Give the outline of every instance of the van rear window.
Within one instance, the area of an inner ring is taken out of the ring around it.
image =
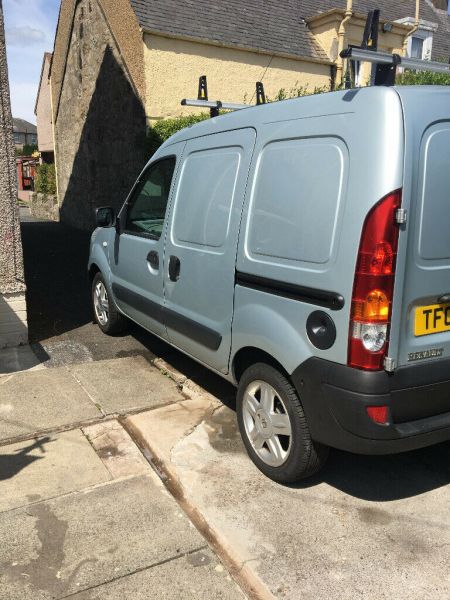
[[[340,139],[323,137],[278,141],[266,146],[260,157],[252,197],[247,243],[250,254],[318,264],[326,263],[331,257],[336,232],[337,218],[342,197],[344,173],[347,161],[347,150],[345,145]]]

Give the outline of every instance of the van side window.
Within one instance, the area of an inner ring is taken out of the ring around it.
[[[150,166],[142,176],[129,202],[127,213],[125,231],[148,236],[154,239],[158,239],[161,237],[166,210],[176,161],[175,157],[169,157],[158,162]]]
[[[188,156],[184,164],[177,195],[174,223],[174,233],[177,240],[186,243],[217,248],[223,246],[227,236],[242,149],[241,147],[224,147],[193,152]]]

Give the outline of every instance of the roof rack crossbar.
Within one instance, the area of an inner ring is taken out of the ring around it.
[[[420,59],[403,57],[397,54],[389,54],[376,51],[357,48],[353,47],[349,47],[341,52],[341,57],[352,60],[369,62],[381,65],[385,65],[400,66],[409,69],[446,73],[450,73],[450,65],[445,63]]]
[[[239,110],[251,107],[250,105],[244,104],[230,103],[218,101],[201,100],[193,99],[184,99],[180,102],[182,106],[187,106],[200,107],[214,109],[235,110]]]
[[[251,105],[240,103],[223,102],[219,100],[209,100],[208,96],[207,77],[204,75],[199,78],[198,95],[197,99],[185,99],[181,100],[181,106],[189,106],[209,109],[211,118],[218,116],[220,109],[234,111],[249,108]],[[256,104],[261,105],[267,102],[263,82],[256,82]]]

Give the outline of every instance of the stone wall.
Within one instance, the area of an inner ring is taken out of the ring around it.
[[[48,194],[36,193],[31,194],[30,209],[31,215],[37,218],[59,222],[60,218],[58,200],[56,196]]]
[[[25,285],[24,280],[22,251],[17,200],[17,181],[9,91],[3,18],[2,0],[0,0],[0,348],[6,345],[16,345],[27,342],[26,311],[24,300]],[[20,310],[16,303],[20,297]]]
[[[146,161],[146,120],[143,104],[127,73],[118,47],[97,0],[81,0],[76,8],[55,130],[56,160],[61,221],[82,229],[94,228],[94,208],[108,204],[119,210],[132,185]]]
[[[136,16],[131,7],[129,0],[101,0],[100,8],[114,29],[114,37],[126,62],[128,71],[142,99],[145,91],[144,80],[142,34]],[[61,5],[55,41],[51,72],[51,84],[52,102],[55,119],[58,111],[62,87],[65,79],[66,57],[71,41],[72,24],[74,12],[80,0],[61,0]],[[94,3],[97,4],[98,0],[87,0],[83,5],[83,14],[88,16],[95,10]]]

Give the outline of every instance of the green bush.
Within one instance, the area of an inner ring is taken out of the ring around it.
[[[396,81],[397,85],[450,85],[450,74],[431,72],[424,72],[406,71],[403,73],[398,75]]]
[[[152,155],[159,147],[163,143],[171,136],[177,132],[185,128],[209,118],[209,113],[202,113],[195,115],[183,116],[175,118],[170,118],[159,121],[149,128],[147,138],[148,152]]]
[[[56,181],[55,164],[45,164],[38,165],[36,170],[35,187],[36,192],[45,194],[56,195]]]
[[[15,148],[15,152],[16,156],[32,156],[34,152],[38,151],[38,149],[37,145],[24,144],[24,145],[21,149],[19,148]]]
[[[311,90],[306,86],[295,86],[288,90],[281,88],[278,92],[273,99],[267,96],[267,102],[273,102],[280,101],[293,98],[325,93],[330,91],[330,88],[325,86],[319,87],[315,87]]]

